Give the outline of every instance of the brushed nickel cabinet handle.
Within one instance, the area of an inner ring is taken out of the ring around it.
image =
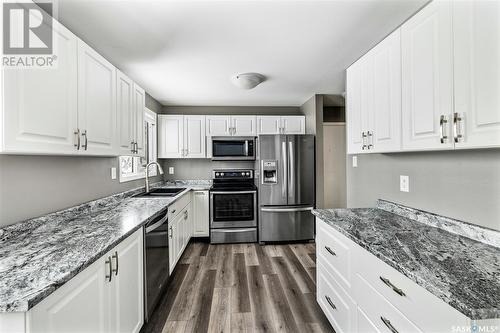
[[[367,143],[368,141],[367,149],[369,150],[373,148],[373,132],[367,131]]]
[[[366,141],[367,135],[363,130],[362,135],[362,150],[365,150],[367,147]]]
[[[169,229],[170,230],[169,237],[170,238],[172,239],[173,235],[173,230],[171,226]]]
[[[397,287],[388,279],[384,277],[380,276],[380,280],[389,287],[395,292],[399,295],[402,296],[406,296],[406,295],[403,291],[403,290]]]
[[[105,275],[105,276],[109,283],[112,279],[112,275],[113,269],[112,271],[111,257],[108,256],[108,257],[105,262],[105,264],[109,266],[108,274]]]
[[[444,131],[445,131],[445,124],[448,122],[445,116],[443,115],[441,115],[440,118],[440,142],[443,144],[446,142],[444,141],[448,139],[448,137]]]
[[[135,153],[135,142],[133,141],[131,141],[131,152],[134,153]]]
[[[460,117],[458,113],[454,113],[453,121],[454,137],[454,142],[457,143],[458,143],[463,136],[462,135],[459,130],[460,121],[462,121],[462,117]]]
[[[78,151],[80,148],[80,130],[78,129],[74,131],[74,135],[76,135],[77,141],[74,145]]]
[[[330,297],[325,295],[325,298],[331,307],[335,310],[337,309],[337,308],[333,302],[332,301]]]
[[[85,150],[87,150],[88,146],[88,139],[87,130],[84,130],[81,134],[81,136],[85,138],[85,142],[81,147]]]
[[[331,255],[336,256],[336,254],[330,247],[326,246],[325,247],[325,248]]]
[[[399,333],[398,331],[391,323],[388,319],[382,316],[380,318],[385,325],[391,332],[392,333]]]
[[[114,258],[116,263],[116,267],[113,269],[112,270],[113,273],[115,273],[115,276],[118,275],[119,262],[117,251],[114,251],[116,252],[112,255],[112,259]]]

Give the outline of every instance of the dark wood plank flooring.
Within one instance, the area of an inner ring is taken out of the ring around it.
[[[188,245],[171,278],[168,287],[150,321],[142,328],[141,333],[221,332],[334,332],[315,300],[315,244],[305,244],[274,245],[242,244],[213,245],[200,242],[193,242]]]

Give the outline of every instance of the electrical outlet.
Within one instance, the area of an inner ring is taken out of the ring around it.
[[[403,192],[409,192],[409,176],[401,175],[400,176],[400,191]]]
[[[111,170],[111,179],[114,180],[117,178],[116,167],[112,167]]]
[[[174,167],[169,167],[169,174],[172,175],[174,174]]]
[[[357,156],[352,156],[352,167],[356,168],[358,167],[358,163]]]

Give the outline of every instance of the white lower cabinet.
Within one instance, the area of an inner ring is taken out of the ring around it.
[[[462,328],[471,327],[472,321],[464,315],[367,251],[322,221],[317,219],[317,233],[316,237],[317,253],[317,301],[337,333],[339,332],[453,332],[453,328]],[[487,324],[477,320],[478,325]]]
[[[209,196],[208,191],[193,191],[193,236],[198,237],[209,237]]]
[[[63,333],[72,332],[139,332],[143,322],[143,230],[139,229],[107,254],[92,264],[28,312],[26,316],[26,332],[59,332]]]
[[[191,192],[189,192],[177,200],[174,204],[169,207],[168,219],[169,255],[169,269],[171,275],[177,263],[188,244],[193,234],[192,202],[191,201]]]

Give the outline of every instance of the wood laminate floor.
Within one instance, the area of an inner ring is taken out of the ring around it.
[[[150,321],[142,329],[140,333],[197,332],[334,332],[315,300],[315,243],[303,244],[277,245],[242,244],[212,245],[207,243],[195,242],[188,245],[171,278],[165,294],[154,312]]]

